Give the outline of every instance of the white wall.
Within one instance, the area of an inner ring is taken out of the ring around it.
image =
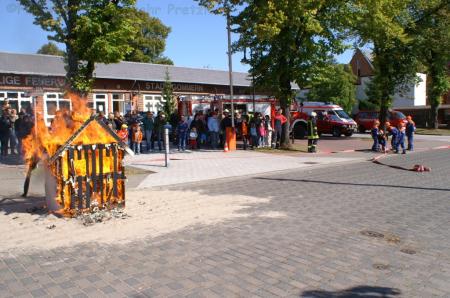
[[[417,76],[422,80],[417,84],[411,84],[404,90],[395,93],[393,99],[393,108],[422,106],[426,104],[426,74],[417,73]],[[371,79],[370,77],[362,77],[361,80],[361,84],[356,86],[356,96],[357,100],[367,100],[366,89]]]

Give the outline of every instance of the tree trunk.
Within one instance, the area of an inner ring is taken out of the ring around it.
[[[380,110],[379,114],[380,128],[382,128],[383,131],[386,131],[387,127],[386,128],[387,116],[388,110],[390,105],[389,104],[390,98],[388,93],[387,92],[383,92],[382,95],[382,97],[380,101]]]
[[[430,106],[431,111],[430,120],[430,128],[438,129],[439,127],[438,113],[440,104],[439,103],[439,99],[431,98],[430,100],[431,108]]]
[[[280,82],[280,90],[281,88],[280,97],[280,105],[283,111],[284,116],[288,119],[284,125],[283,124],[283,129],[281,143],[280,145],[282,149],[290,149],[291,145],[289,135],[290,137],[290,99],[292,95],[291,85],[291,81],[289,75],[285,73],[281,75]]]

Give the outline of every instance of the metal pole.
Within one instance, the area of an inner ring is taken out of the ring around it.
[[[233,77],[232,62],[231,41],[231,28],[230,9],[227,0],[225,10],[226,8],[227,26],[228,46],[228,54],[229,74],[230,91],[231,107],[232,126],[233,130],[235,126],[234,115],[234,106]]]
[[[168,167],[169,165],[169,130],[166,126],[164,129],[164,133],[165,151],[165,167]]]
[[[253,111],[255,114],[255,99],[256,101],[255,96],[255,81],[254,83],[255,79],[253,71],[252,73],[252,90],[253,88],[252,92],[253,106]],[[250,58],[252,62],[252,66],[253,64],[253,51],[251,48],[251,54],[250,52],[251,57]]]

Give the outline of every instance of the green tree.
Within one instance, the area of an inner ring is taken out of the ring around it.
[[[273,91],[279,100],[285,116],[289,119],[290,115],[289,106],[294,96],[291,83],[295,82],[301,87],[307,86],[317,70],[326,65],[332,54],[341,53],[345,48],[343,44],[344,35],[340,33],[350,16],[347,1],[339,0],[324,1],[314,0],[305,1],[289,0],[272,0],[262,1],[258,0],[236,1],[210,1],[204,0],[199,3],[218,13],[222,13],[227,7],[227,3],[240,6],[232,20],[234,25],[234,31],[240,35],[238,41],[234,46],[234,50],[252,49],[253,55],[252,59],[243,62],[250,64],[250,72],[255,78],[256,85]],[[289,139],[289,120],[284,127],[282,147],[286,148],[290,146]]]
[[[174,98],[173,89],[173,85],[170,79],[170,75],[167,67],[165,77],[165,81],[163,86],[162,95],[164,102],[164,107],[163,109],[167,117],[171,117],[175,110],[175,107],[176,103]]]
[[[67,78],[69,83],[68,90],[84,96],[91,90],[94,79],[93,75],[96,63],[116,63],[124,59],[125,55],[132,50],[129,42],[135,35],[135,28],[133,24],[133,20],[128,17],[130,9],[134,9],[135,0],[18,0],[25,10],[34,16],[34,23],[40,26],[46,31],[51,32],[49,39],[66,45],[66,64]]]
[[[314,81],[311,82],[311,87],[307,97],[309,101],[328,102],[332,102],[341,106],[346,112],[351,113],[352,110],[356,102],[356,86],[355,88],[356,79],[349,65],[337,64],[332,64],[325,68],[324,68],[320,75],[315,77]]]
[[[134,49],[124,57],[126,61],[142,62],[149,63],[173,65],[173,62],[169,58],[162,56],[166,46],[166,40],[172,28],[166,26],[157,18],[151,16],[146,12],[142,10],[133,9],[130,12],[129,18],[134,20],[134,25],[137,32],[136,36],[130,41],[130,46]]]
[[[414,22],[411,14],[409,8],[413,0],[357,0],[352,3],[352,9],[354,17],[354,27],[362,43],[370,43],[373,48],[373,54],[374,76],[369,86],[368,94],[370,94],[371,101],[380,106],[380,121],[384,127],[388,110],[392,104],[392,98],[396,91],[400,91],[412,83],[416,83],[417,79],[416,72],[418,68],[418,61],[415,49],[414,40],[408,32],[408,28]]]
[[[59,49],[56,44],[52,42],[49,42],[45,44],[36,52],[39,54],[49,55],[60,56],[64,56],[65,52]]]
[[[415,37],[418,47],[418,56],[425,69],[427,76],[427,94],[428,100],[431,106],[431,117],[430,125],[434,128],[438,128],[438,110],[442,102],[443,95],[450,89],[449,73],[448,64],[450,60],[450,2],[443,0],[429,0],[425,1],[417,1],[415,6],[411,9],[415,18],[415,22],[410,31]]]

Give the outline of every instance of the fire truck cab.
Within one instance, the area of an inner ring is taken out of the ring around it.
[[[340,106],[328,103],[316,102],[304,102],[298,106],[296,110],[291,111],[291,122],[290,129],[295,139],[304,139],[307,133],[306,127],[309,115],[313,111],[317,113],[317,126],[319,135],[324,134],[330,134],[335,137],[339,137],[342,135],[349,137],[356,131],[357,125],[356,123]]]

